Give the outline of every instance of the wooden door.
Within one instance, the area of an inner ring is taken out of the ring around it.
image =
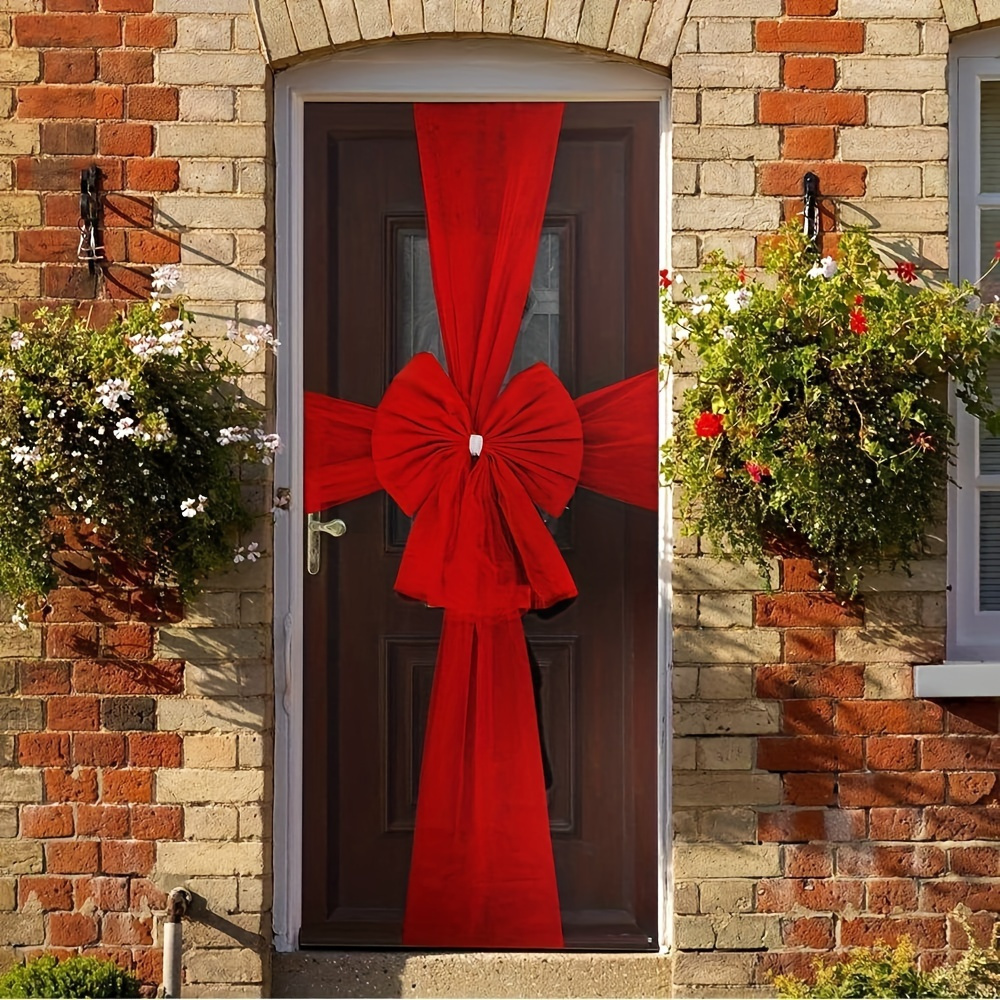
[[[305,579],[305,734],[302,946],[399,946],[424,730],[442,614],[392,591],[409,522],[383,492],[327,511],[348,524],[343,538],[323,538],[322,571]],[[549,810],[567,948],[646,949],[657,939],[656,650],[656,516],[581,490],[564,516],[550,525],[580,590],[580,598],[556,614],[525,618],[536,674],[542,744],[549,771]],[[376,406],[393,376],[417,350],[432,350],[442,357],[431,283],[411,104],[308,104],[305,117],[305,389]],[[655,103],[567,105],[535,274],[510,374],[540,359],[550,363],[574,397],[654,366],[657,352],[656,316],[658,113]]]

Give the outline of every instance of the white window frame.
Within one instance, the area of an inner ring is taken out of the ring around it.
[[[651,101],[659,104],[661,125],[659,206],[660,260],[669,265],[670,231],[670,176],[669,81],[666,76],[619,59],[575,51],[563,46],[518,39],[452,39],[444,40],[400,40],[352,50],[277,73],[274,88],[276,176],[276,322],[283,347],[277,359],[277,430],[287,446],[275,462],[275,485],[290,487],[291,506],[278,514],[274,535],[275,562],[274,589],[275,739],[273,854],[274,887],[273,914],[274,948],[280,952],[296,951],[301,920],[302,794],[302,601],[304,513],[302,507],[303,370],[302,319],[303,148],[305,103],[347,101],[396,102],[429,101]],[[666,953],[672,942],[670,755],[670,606],[671,520],[667,491],[661,490],[659,550],[657,812],[658,836],[659,949]],[[660,438],[666,437],[670,417],[666,393],[661,393]],[[661,323],[661,352],[666,337]]]
[[[1000,486],[1000,476],[978,476],[979,425],[952,391],[951,400],[958,447],[948,497],[948,527],[947,664],[917,666],[915,673],[915,694],[926,697],[1000,696],[1000,612],[979,610],[979,495],[983,486]],[[953,279],[976,280],[989,262],[980,262],[980,207],[995,205],[1000,211],[1000,194],[980,194],[980,83],[1000,79],[1000,30],[992,29],[954,40],[949,68],[951,195],[950,243],[953,250],[951,269]]]

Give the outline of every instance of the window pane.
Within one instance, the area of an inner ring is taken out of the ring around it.
[[[984,425],[980,424],[979,457],[979,475],[1000,475],[1000,437],[989,434]],[[994,362],[990,367],[988,380],[995,401],[1000,404],[1000,362]]]
[[[980,125],[981,129],[980,166],[980,192],[1000,192],[1000,81],[982,81],[981,86]]]
[[[980,545],[980,611],[1000,611],[1000,491],[982,491],[980,495],[980,521],[979,525]]]

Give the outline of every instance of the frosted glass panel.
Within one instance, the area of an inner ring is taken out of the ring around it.
[[[980,148],[980,189],[982,193],[1000,192],[1000,81],[983,81],[980,86],[981,101],[980,108],[981,121]]]
[[[980,611],[1000,611],[1000,491],[981,491],[980,496],[980,583]]]
[[[979,475],[1000,475],[1000,437],[989,434],[984,425],[980,424],[979,457]],[[995,401],[1000,403],[1000,363],[994,362],[989,371],[989,384]]]

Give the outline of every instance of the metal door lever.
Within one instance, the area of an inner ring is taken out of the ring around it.
[[[307,570],[310,575],[316,575],[320,572],[321,564],[321,534],[327,534],[335,538],[343,535],[347,529],[346,523],[342,520],[337,518],[325,522],[321,520],[319,514],[310,514],[307,523]]]

